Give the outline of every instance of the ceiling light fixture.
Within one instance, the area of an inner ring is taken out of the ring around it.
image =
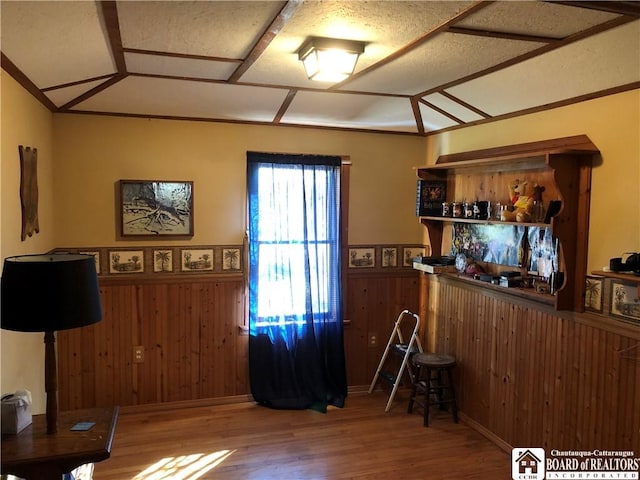
[[[356,63],[360,54],[364,53],[364,43],[359,41],[312,37],[307,39],[298,51],[299,60],[302,61],[308,78],[312,80],[330,82],[339,82],[349,77],[354,71]]]

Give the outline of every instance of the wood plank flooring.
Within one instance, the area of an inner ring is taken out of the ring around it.
[[[371,393],[350,393],[343,409],[331,409],[325,414],[313,411],[274,410],[247,403],[132,413],[120,413],[110,460],[95,464],[94,480],[178,480],[182,479],[269,480],[401,479],[406,480],[438,479],[498,480],[511,478],[511,457],[477,432],[463,423],[455,424],[448,412],[436,412],[429,428],[422,427],[422,411],[416,408],[413,414],[406,414],[407,398],[398,396],[389,414],[384,412],[387,396],[382,390]]]

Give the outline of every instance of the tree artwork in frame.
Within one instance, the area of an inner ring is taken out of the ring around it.
[[[193,181],[187,181],[124,180],[120,180],[120,196],[121,236],[193,236],[194,229],[193,220]]]

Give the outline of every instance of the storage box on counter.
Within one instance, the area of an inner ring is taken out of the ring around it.
[[[32,423],[31,396],[28,391],[22,390],[12,394],[6,394],[1,397],[1,430],[2,434],[17,434]]]
[[[413,268],[419,270],[430,273],[456,272],[455,263],[455,257],[438,256],[440,257],[417,257],[413,259]]]

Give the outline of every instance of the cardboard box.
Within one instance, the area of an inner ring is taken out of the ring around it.
[[[1,430],[2,434],[17,434],[32,423],[32,417],[30,397],[12,394],[2,395],[1,404]]]

